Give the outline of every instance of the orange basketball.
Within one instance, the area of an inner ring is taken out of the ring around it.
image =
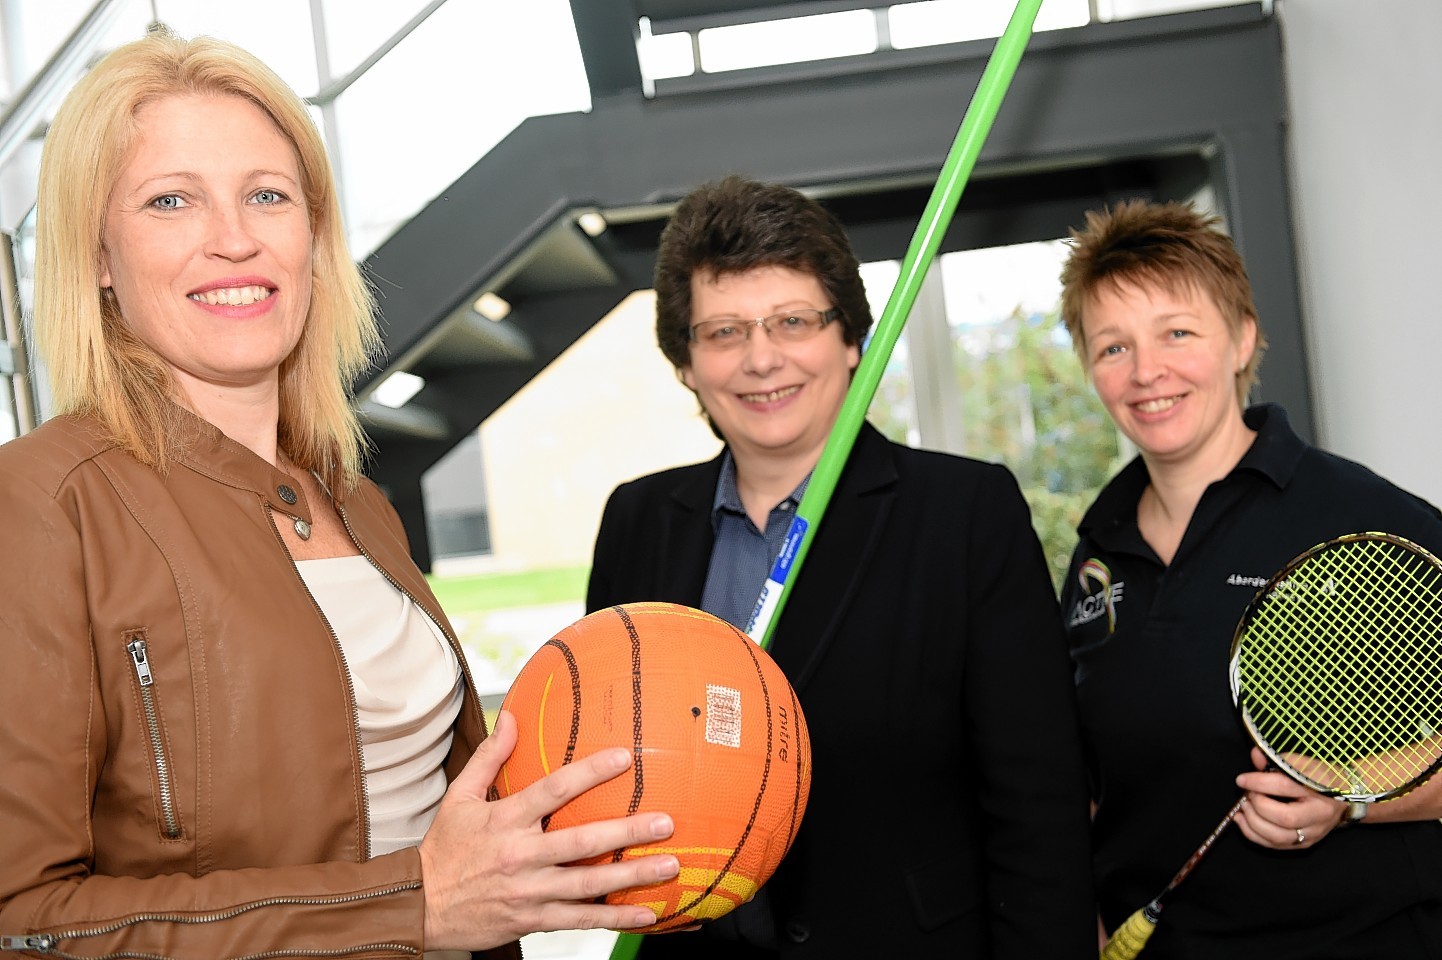
[[[628,746],[633,752],[632,768],[566,804],[549,819],[547,830],[647,811],[669,813],[676,827],[668,840],[626,848],[587,863],[668,852],[678,858],[681,870],[673,881],[613,893],[607,901],[649,906],[659,917],[655,925],[630,932],[660,933],[720,917],[747,899],[770,877],[794,840],[808,799],[811,757],[807,729],[794,691],[769,655],[732,625],[700,610],[668,603],[632,603],[595,612],[564,629],[529,658],[502,704],[515,718],[520,739],[495,784],[502,796],[518,791],[557,768],[605,747]]]

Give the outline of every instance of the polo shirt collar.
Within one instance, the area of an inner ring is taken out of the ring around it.
[[[1291,428],[1284,409],[1276,403],[1263,403],[1248,408],[1243,415],[1245,424],[1258,434],[1227,479],[1246,471],[1262,476],[1283,490],[1291,481],[1307,448],[1306,444]],[[1135,526],[1136,506],[1150,479],[1144,460],[1139,455],[1125,466],[1101,492],[1078,526],[1078,533],[1083,537],[1097,534],[1103,529],[1127,523]]]
[[[1271,480],[1278,489],[1284,489],[1290,484],[1307,449],[1307,445],[1292,429],[1285,411],[1279,404],[1265,403],[1252,406],[1244,412],[1244,423],[1257,432],[1257,437],[1234,471],[1249,470],[1260,474]]]
[[[736,469],[733,455],[728,448],[723,451],[721,468],[711,508],[711,519],[713,531],[717,529],[723,511],[745,516],[746,512],[740,500],[736,477]],[[812,474],[808,473],[789,496],[772,508],[773,511],[782,504],[790,504],[793,511],[799,504],[809,483]]]

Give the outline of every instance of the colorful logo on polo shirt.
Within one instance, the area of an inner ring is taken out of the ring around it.
[[[1116,630],[1116,604],[1123,599],[1124,581],[1113,583],[1110,569],[1099,560],[1090,557],[1078,569],[1078,583],[1082,591],[1087,594],[1075,605],[1070,621],[1070,626],[1075,627],[1091,622],[1105,614],[1108,622],[1108,635]]]

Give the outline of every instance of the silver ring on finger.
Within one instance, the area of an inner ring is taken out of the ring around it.
[[[1304,832],[1301,828],[1297,828],[1296,833],[1296,838],[1293,845],[1303,845],[1306,841],[1306,836]]]

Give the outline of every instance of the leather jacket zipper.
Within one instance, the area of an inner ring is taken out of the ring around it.
[[[285,896],[264,899],[223,911],[198,915],[155,913],[140,914],[104,925],[87,928],[22,936],[0,936],[0,951],[25,951],[72,960],[104,960],[143,957],[153,960],[166,960],[165,955],[136,953],[128,951],[81,957],[61,950],[59,946],[62,940],[107,935],[142,922],[159,922],[192,925],[228,920],[260,907],[279,905],[326,905],[362,902],[416,889],[422,886],[418,880],[363,893],[328,896]],[[363,952],[395,952],[418,957],[420,952],[408,945],[393,943],[376,943],[329,950],[274,950],[235,957],[231,960],[268,960],[280,957],[340,957]]]
[[[174,802],[172,778],[154,690],[154,679],[148,656],[146,640],[137,637],[126,645],[137,677],[147,736],[150,744],[157,776],[163,833],[167,839],[177,839],[182,836]]]

